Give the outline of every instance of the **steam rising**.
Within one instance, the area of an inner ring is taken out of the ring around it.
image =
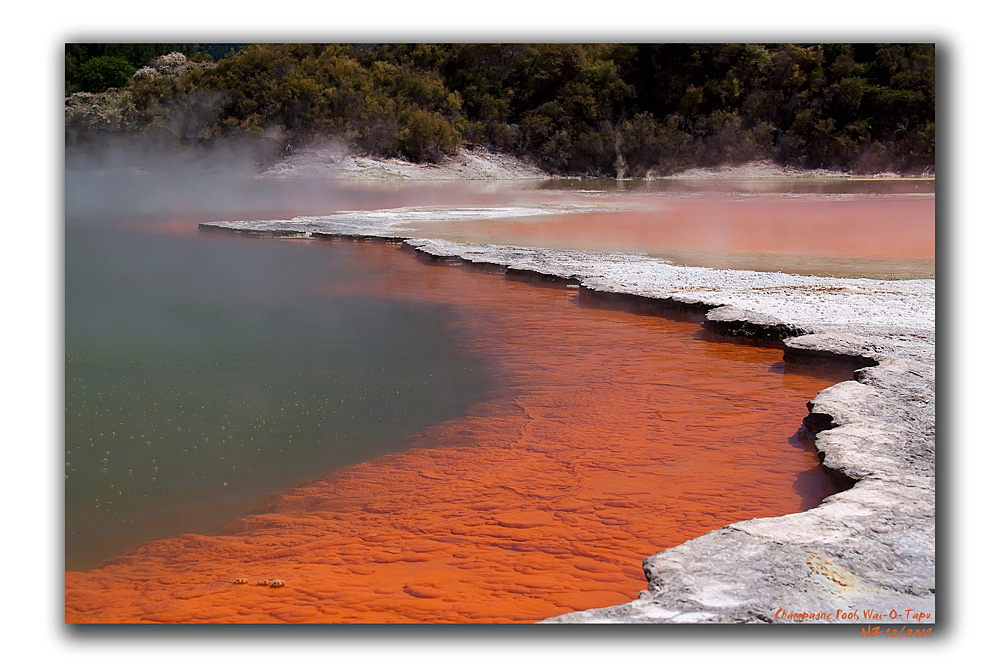
[[[297,214],[327,214],[346,205],[363,205],[363,196],[348,184],[318,179],[265,179],[258,176],[262,168],[271,161],[261,154],[259,144],[237,141],[166,148],[158,142],[109,136],[102,144],[68,147],[66,154],[65,189],[66,221],[69,226],[175,221],[190,222],[193,230],[197,222],[234,217],[260,218]]]

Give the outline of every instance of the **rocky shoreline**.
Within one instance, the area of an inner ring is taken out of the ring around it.
[[[805,426],[813,434],[822,465],[846,488],[810,511],[774,518],[761,518],[735,523],[647,558],[643,565],[650,586],[634,601],[618,606],[572,613],[545,621],[557,623],[929,623],[935,622],[935,284],[933,280],[894,281],[824,278],[786,274],[679,267],[644,255],[460,244],[440,240],[408,238],[397,217],[376,213],[282,220],[203,223],[200,228],[254,235],[308,238],[351,237],[357,240],[392,239],[428,259],[474,265],[514,278],[556,281],[580,288],[581,305],[652,310],[699,320],[710,334],[757,344],[781,345],[787,364],[846,365],[855,370],[853,379],[821,391],[810,404]],[[490,215],[478,209],[469,215]]]

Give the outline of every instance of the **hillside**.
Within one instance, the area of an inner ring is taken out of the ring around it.
[[[477,150],[517,157],[550,174],[641,178],[669,175],[683,170],[764,161],[786,167],[858,172],[934,173],[935,53],[934,44],[389,44],[256,44],[252,45],[184,45],[190,56],[174,50],[136,66],[150,50],[131,45],[67,45],[66,148],[106,145],[110,135],[158,147],[238,145],[265,166],[320,145],[338,144],[344,154],[434,164]],[[85,85],[97,92],[73,92]]]

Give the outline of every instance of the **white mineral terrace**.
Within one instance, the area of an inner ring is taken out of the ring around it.
[[[722,328],[753,339],[773,334],[786,349],[786,358],[858,361],[854,379],[823,390],[812,402],[808,426],[817,433],[815,443],[825,468],[854,482],[851,488],[827,498],[819,507],[798,514],[738,522],[647,558],[643,564],[650,584],[637,600],[623,605],[568,614],[550,622],[682,623],[819,622],[861,623],[872,619],[864,614],[884,613],[883,622],[935,622],[935,281],[850,279],[676,266],[667,261],[636,253],[591,252],[459,243],[406,237],[406,224],[418,221],[497,219],[591,211],[600,206],[559,206],[410,208],[278,220],[213,222],[202,226],[244,233],[310,237],[318,234],[405,239],[404,243],[429,256],[497,266],[504,270],[563,278],[588,293],[700,308],[707,328]]]
[[[381,236],[399,236],[411,229],[408,225],[423,222],[448,221],[452,222],[494,220],[507,220],[519,218],[630,209],[631,207],[595,202],[591,204],[539,204],[490,206],[435,207],[431,206],[339,212],[323,216],[302,216],[286,220],[237,221],[211,224],[249,230],[297,229],[304,231],[316,231],[354,235]]]

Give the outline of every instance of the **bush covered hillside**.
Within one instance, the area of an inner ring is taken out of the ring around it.
[[[110,131],[174,143],[206,143],[233,138],[256,140],[276,154],[321,141],[337,140],[358,153],[434,162],[464,146],[484,147],[526,158],[552,173],[636,177],[668,174],[679,169],[767,159],[791,166],[874,172],[888,170],[915,173],[933,171],[935,144],[935,52],[933,44],[413,44],[71,45],[67,45],[67,144],[85,142]]]

